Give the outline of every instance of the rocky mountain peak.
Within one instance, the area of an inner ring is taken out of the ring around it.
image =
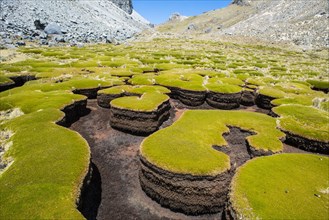
[[[177,12],[173,13],[169,18],[169,21],[181,21],[189,17],[185,16],[184,16]]]
[[[251,0],[233,0],[232,4],[234,4],[242,6],[249,6],[251,2]]]
[[[109,0],[112,2],[124,11],[129,14],[132,14],[133,10],[132,0]]]

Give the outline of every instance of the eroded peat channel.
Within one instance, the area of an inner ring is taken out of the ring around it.
[[[128,134],[114,129],[109,125],[110,109],[99,107],[96,100],[88,100],[87,107],[90,111],[88,115],[83,116],[71,125],[70,129],[77,131],[86,139],[90,146],[92,157],[92,165],[95,175],[92,176],[90,184],[82,195],[83,203],[79,209],[87,219],[196,219],[226,219],[224,211],[214,214],[210,214],[193,216],[175,212],[161,206],[146,195],[142,189],[139,178],[140,166],[139,151],[140,145],[145,137]],[[222,187],[226,203],[228,199],[227,196],[229,186],[236,169],[247,161],[251,159],[252,155],[247,146],[246,137],[253,134],[235,127],[230,127],[230,132],[223,135],[228,144],[228,148],[214,146],[214,149],[221,151],[230,156],[231,165],[231,169],[226,176],[225,183]],[[180,117],[183,112],[188,109],[214,109],[206,104],[196,107],[187,106],[176,100],[171,99],[171,103],[170,118],[163,124],[161,128],[169,126]],[[304,151],[285,145],[283,152],[288,153],[306,153]],[[251,107],[241,107],[248,111],[269,113],[254,106]]]
[[[190,219],[191,217],[179,213],[175,213],[167,209],[163,208],[158,204],[145,195],[140,186],[138,174],[139,172],[139,162],[138,153],[140,144],[145,137],[128,134],[111,128],[109,121],[110,114],[108,109],[99,107],[96,100],[88,100],[87,107],[91,110],[88,115],[80,118],[80,120],[72,124],[70,128],[80,133],[88,142],[91,149],[92,161],[98,169],[100,174],[101,188],[101,201],[96,216],[89,212],[88,219],[182,219]],[[193,217],[196,219],[203,219],[207,218],[220,219],[221,216],[213,215],[205,217]],[[85,209],[91,211],[88,207]],[[88,205],[93,206],[93,204]]]

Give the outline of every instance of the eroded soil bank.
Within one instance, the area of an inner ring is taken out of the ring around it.
[[[91,111],[88,115],[80,118],[80,120],[72,124],[70,128],[80,133],[88,142],[91,148],[92,156],[92,161],[99,170],[101,181],[101,202],[98,209],[97,215],[97,219],[176,219],[221,219],[220,215],[208,215],[195,217],[187,216],[183,214],[173,212],[168,209],[163,208],[157,203],[149,198],[141,189],[138,175],[139,171],[139,161],[138,154],[139,146],[144,137],[131,135],[111,128],[109,122],[109,109],[105,109],[98,106],[96,100],[88,100],[88,107]]]
[[[101,108],[97,104],[97,100],[88,100],[87,106],[90,110],[89,114],[80,118],[80,120],[72,124],[70,128],[80,133],[88,142],[91,148],[92,158],[92,163],[97,167],[100,176],[97,178],[98,184],[94,185],[96,191],[101,193],[100,203],[97,213],[94,206],[88,214],[88,203],[86,208],[88,219],[164,219],[222,219],[222,215],[218,214],[195,216],[188,216],[180,213],[176,213],[168,209],[164,208],[147,196],[141,188],[139,180],[139,168],[140,164],[138,154],[139,147],[144,137],[131,135],[111,128],[109,121],[110,113],[110,109]],[[189,107],[175,100],[171,100],[171,106],[172,106],[170,119],[163,124],[162,127],[168,126],[178,119],[185,109],[214,109],[206,104],[196,107]],[[255,111],[267,114],[269,112],[254,107],[243,107],[239,108],[249,111]],[[284,151],[291,152],[305,152],[288,146]],[[102,189],[96,189],[100,185]],[[229,136],[225,138],[231,139]]]

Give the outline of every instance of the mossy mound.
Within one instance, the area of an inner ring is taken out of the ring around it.
[[[255,101],[257,105],[258,106],[265,109],[270,109],[274,106],[271,105],[271,101],[278,98],[283,98],[285,95],[285,93],[279,89],[278,88],[268,87],[261,87],[257,92],[256,99]]]
[[[208,90],[209,91],[217,93],[228,94],[240,93],[242,90],[243,89],[239,86],[230,84],[222,84],[214,83],[210,83],[205,85]]]
[[[323,91],[328,92],[329,90],[329,83],[328,79],[320,80],[313,79],[310,79],[306,81],[311,84],[314,89]]]
[[[156,83],[155,78],[155,74],[151,73],[144,73],[146,74],[138,75],[134,75],[131,79],[130,78],[128,82],[133,85],[154,85]]]
[[[206,85],[206,87],[208,90],[206,100],[209,105],[220,109],[231,109],[238,108],[240,105],[241,96],[242,92],[242,88],[236,85],[228,84],[211,83]]]
[[[287,135],[287,141],[295,146],[306,150],[328,154],[329,154],[329,113],[325,111],[314,108],[314,107],[298,105],[281,105],[283,106],[276,107],[272,109],[274,113],[280,116],[279,123],[279,128],[284,131]]]
[[[219,150],[229,147],[222,135],[230,130],[227,126],[237,127],[254,135],[246,137],[249,153],[253,156],[265,155],[280,152],[282,149],[282,144],[279,139],[284,137],[284,134],[275,129],[275,120],[268,116],[255,113],[239,111],[206,111],[196,110],[194,111],[186,111],[179,120],[172,125],[157,132],[146,138],[142,143],[140,149],[140,159],[141,163],[140,174],[140,182],[143,190],[152,198],[160,203],[160,204],[173,210],[195,215],[200,214],[222,212],[226,202],[229,183],[231,179],[231,174],[235,169],[235,164],[231,165],[230,156]]]
[[[181,118],[171,126],[161,130],[145,139],[142,144],[140,150],[141,156],[156,166],[169,171],[176,173],[195,175],[217,175],[229,169],[229,158],[224,154],[213,149],[212,146],[224,146],[227,144],[222,134],[228,131],[227,125],[238,127],[242,129],[257,133],[257,135],[249,136],[247,140],[253,152],[271,152],[273,153],[282,151],[282,144],[280,140],[285,135],[276,129],[276,120],[268,116],[257,113],[238,111],[204,111],[196,110],[185,112]]]
[[[231,210],[231,215],[237,219],[327,219],[329,215],[328,205],[329,197],[328,191],[329,167],[329,157],[305,154],[281,154],[268,157],[262,157],[251,160],[237,170],[231,186],[230,200]]]
[[[101,91],[98,98],[100,104],[101,99],[103,104],[105,99],[106,100],[114,98],[110,103],[110,122],[111,126],[117,129],[125,131],[130,133],[142,135],[149,134],[157,130],[164,121],[168,119],[170,107],[169,96],[163,93],[168,93],[171,91],[161,86],[122,86],[120,87],[113,87],[109,89]],[[106,96],[106,99],[101,98]]]
[[[84,109],[86,104],[84,96],[78,95],[63,91],[53,91],[49,92],[35,91],[25,91],[21,88],[21,92],[17,92],[11,95],[0,97],[0,110],[6,110],[12,108],[13,106],[18,107],[24,111],[25,115],[10,120],[0,125],[1,129],[13,131],[14,133],[10,140],[13,144],[9,150],[5,152],[4,158],[12,158],[13,162],[1,175],[0,180],[0,191],[1,195],[0,200],[0,217],[3,219],[15,219],[36,218],[45,219],[60,218],[83,219],[81,213],[77,210],[77,206],[76,202],[79,197],[83,182],[89,168],[90,153],[88,144],[79,134],[57,125],[54,123],[61,123],[69,120],[60,109],[64,109],[69,106],[73,106],[78,102],[84,102]],[[78,115],[81,109],[72,109]]]
[[[111,101],[120,97],[129,96],[140,96],[144,94],[144,93],[169,94],[170,90],[164,87],[160,86],[149,86],[143,85],[137,86],[123,85],[121,86],[115,86],[107,89],[99,90],[98,92],[97,99],[99,106],[106,108],[110,108],[110,103]],[[148,96],[146,97],[153,98],[153,101],[155,101],[155,97],[152,97]],[[145,98],[142,99],[147,102]],[[132,110],[134,109],[129,108]]]
[[[7,77],[3,76],[0,75],[0,92],[7,90],[14,87],[15,83],[14,81]]]
[[[169,102],[169,98],[166,94],[156,93],[151,92],[149,93],[144,93],[141,97],[135,96],[117,98],[110,102],[110,104],[111,108],[122,109],[130,110],[138,112],[150,112],[154,111],[161,105],[165,102]]]

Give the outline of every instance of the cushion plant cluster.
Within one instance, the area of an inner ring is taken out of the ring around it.
[[[122,86],[117,86],[106,89],[100,90],[98,92],[98,96],[102,95],[104,96],[109,95],[109,97],[116,97],[120,96],[120,98],[116,98],[106,104],[121,109],[126,109],[136,111],[143,111],[145,112],[150,111],[154,111],[160,105],[165,102],[169,100],[169,96],[165,95],[171,92],[167,88],[160,86],[148,86],[144,85],[140,86],[132,86],[126,85]]]
[[[86,99],[86,97],[75,93],[79,90],[88,89],[103,90],[99,93],[134,95],[137,96],[117,98],[112,104],[120,107],[147,110],[153,109],[155,104],[166,99],[170,91],[162,87],[183,89],[194,91],[211,91],[221,93],[238,93],[247,89],[272,98],[271,104],[278,107],[272,110],[281,117],[279,125],[283,132],[287,130],[317,140],[328,141],[327,128],[322,120],[327,120],[328,96],[322,92],[313,89],[325,91],[329,89],[327,71],[328,58],[315,55],[268,47],[206,41],[163,39],[155,39],[149,42],[136,42],[132,45],[95,45],[82,48],[73,47],[53,48],[20,48],[17,52],[26,54],[29,58],[15,63],[4,62],[0,64],[0,89],[19,84],[16,78],[30,79],[22,76],[34,76],[36,80],[26,82],[24,86],[8,90],[0,93],[0,111],[18,108],[25,114],[18,117],[0,122],[1,130],[11,131],[13,135],[7,140],[13,144],[2,156],[5,160],[12,157],[12,162],[0,176],[0,218],[7,219],[31,218],[52,219],[57,218],[78,219],[82,217],[75,207],[82,181],[88,170],[90,156],[88,144],[81,136],[74,132],[54,124],[64,117],[63,109],[67,106]],[[189,111],[173,126],[155,133],[143,142],[141,153],[156,165],[181,173],[213,175],[230,168],[228,156],[213,149],[212,145],[225,145],[225,141],[220,134],[227,132],[227,125],[236,126],[256,133],[247,139],[251,148],[277,153],[283,150],[280,140],[285,135],[276,128],[275,119],[255,113],[220,111],[195,112]],[[203,128],[208,131],[207,135],[200,137]],[[157,148],[151,148],[157,140],[161,140]],[[177,155],[172,155],[171,148],[178,151]],[[174,143],[181,143],[180,149],[175,147]],[[194,117],[199,118],[197,126]],[[172,137],[168,141],[167,133]],[[196,158],[196,154],[205,156]],[[303,115],[304,108],[308,115]],[[191,143],[198,147],[191,148]]]
[[[196,175],[205,175],[215,176],[225,171],[230,169],[230,163],[229,156],[214,149],[213,146],[228,146],[222,135],[230,130],[227,126],[234,126],[255,133],[254,135],[247,137],[248,146],[256,150],[269,151],[273,153],[277,153],[283,151],[283,146],[281,140],[285,135],[276,128],[276,120],[269,116],[257,113],[242,111],[200,110],[191,110],[185,112],[178,121],[169,127],[161,130],[153,134],[144,140],[140,150],[141,156],[154,165],[163,169],[176,173]]]
[[[230,202],[233,214],[237,219],[327,219],[329,214],[328,206],[329,196],[329,186],[328,182],[329,176],[329,158],[324,156],[305,154],[281,154],[267,157],[260,157],[249,161],[239,168],[231,184]]]
[[[1,210],[0,219],[16,219],[30,217],[43,219],[58,218],[83,219],[83,215],[76,209],[76,200],[79,195],[81,185],[88,171],[90,156],[89,147],[86,141],[77,133],[63,127],[54,124],[63,118],[65,114],[59,110],[76,101],[85,99],[85,97],[61,91],[41,92],[43,91],[22,91],[22,93],[16,93],[12,95],[4,96],[0,98],[0,110],[6,110],[13,106],[21,108],[25,114],[16,118],[9,120],[2,121],[0,126],[1,130],[8,130],[12,131],[14,135],[9,139],[13,144],[3,155],[4,159],[11,158],[12,162],[0,176]]]

